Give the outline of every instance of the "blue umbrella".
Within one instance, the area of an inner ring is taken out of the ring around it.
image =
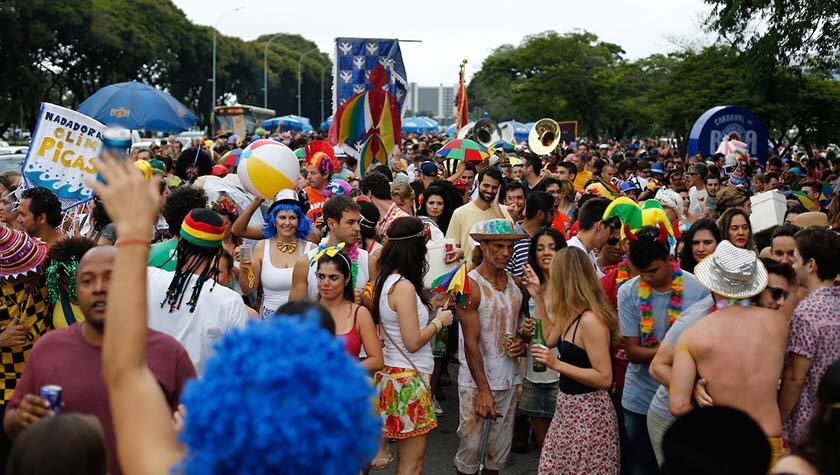
[[[427,117],[407,117],[402,120],[401,130],[405,133],[411,133],[420,134],[428,132],[436,131],[440,124],[436,121]]]
[[[527,141],[530,130],[531,127],[526,124],[513,120],[505,122],[498,124],[500,127],[509,123],[512,128],[514,133],[514,139],[519,142]]]
[[[320,124],[320,128],[323,130],[328,130],[330,127],[333,120],[333,116],[331,115],[325,121]]]
[[[279,125],[282,129],[289,130],[300,130],[304,132],[309,132],[314,130],[314,128],[311,124],[308,118],[295,115],[285,115],[287,116],[276,117],[262,122],[261,127],[268,129],[276,129]]]
[[[78,111],[109,126],[118,125],[131,130],[142,130],[168,132],[180,132],[196,124],[197,118],[195,114],[167,93],[143,83],[132,81],[109,85],[100,89],[79,106]]]

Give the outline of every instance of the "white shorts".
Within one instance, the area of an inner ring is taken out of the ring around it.
[[[478,472],[480,461],[480,449],[482,441],[484,425],[483,419],[474,412],[474,400],[478,393],[478,389],[459,386],[459,424],[457,432],[460,439],[460,443],[454,462],[458,471],[468,474],[473,474]],[[489,470],[498,471],[505,465],[509,456],[512,442],[514,421],[516,413],[516,395],[519,385],[506,390],[493,390],[492,392],[499,417],[491,423],[488,444],[484,463],[484,467]]]

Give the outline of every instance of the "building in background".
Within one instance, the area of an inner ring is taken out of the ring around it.
[[[437,120],[442,124],[448,124],[454,121],[455,111],[455,96],[457,92],[457,85],[447,86],[442,85],[436,86],[418,86],[417,83],[409,83],[408,95],[405,107],[405,116],[429,116]]]

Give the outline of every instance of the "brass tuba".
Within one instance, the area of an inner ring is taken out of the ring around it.
[[[502,138],[501,131],[496,123],[487,119],[481,119],[473,124],[469,124],[462,128],[457,134],[457,138],[474,140],[486,148],[488,148]]]
[[[560,128],[558,123],[552,119],[548,118],[543,118],[536,122],[529,133],[528,145],[531,151],[538,155],[548,155],[557,147],[560,141]]]

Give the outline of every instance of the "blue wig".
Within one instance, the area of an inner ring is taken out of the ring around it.
[[[367,465],[376,452],[381,430],[381,421],[374,411],[374,390],[363,367],[345,352],[343,341],[321,328],[315,315],[311,318],[285,318],[263,322],[251,321],[245,328],[232,330],[215,347],[215,354],[208,362],[203,379],[189,381],[182,398],[187,410],[185,425],[179,439],[188,447],[184,459],[174,470],[187,475],[227,474],[254,475],[278,473],[354,474]]]
[[[305,240],[312,231],[311,220],[304,214],[299,206],[291,202],[280,202],[272,205],[269,209],[266,219],[266,223],[263,228],[263,234],[266,239],[273,237],[277,234],[276,225],[276,216],[279,211],[294,211],[298,219],[298,226],[295,235],[298,239]]]

